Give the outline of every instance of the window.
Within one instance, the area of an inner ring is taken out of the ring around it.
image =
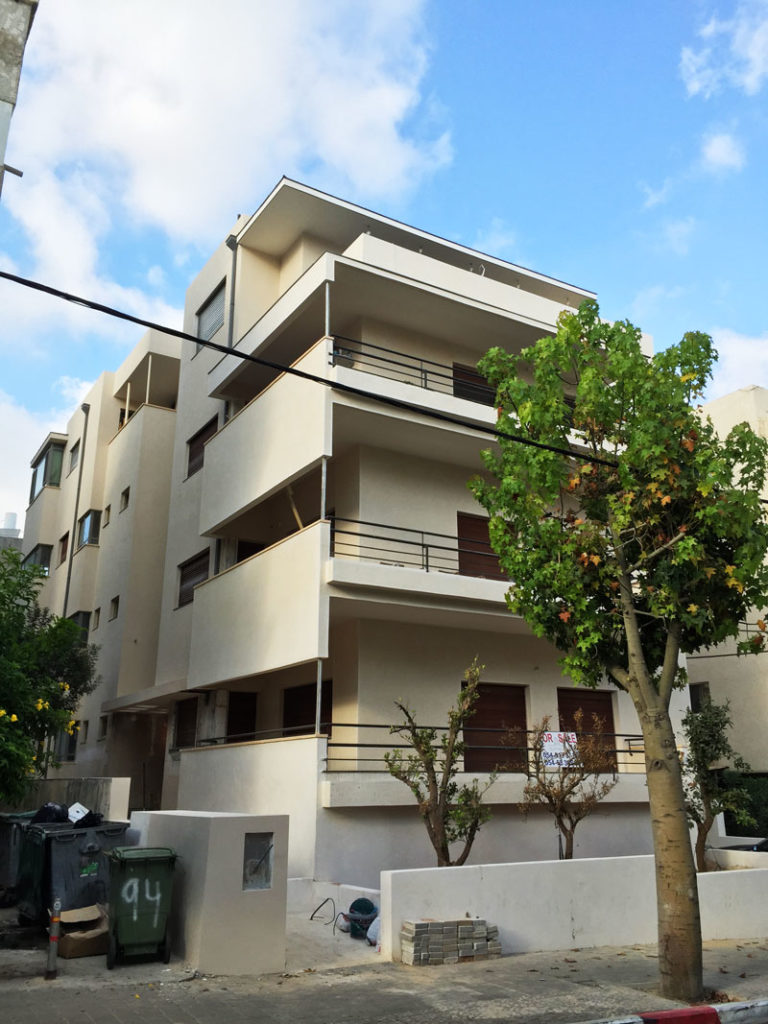
[[[316,699],[317,687],[316,682],[288,688],[283,691],[283,736],[292,736],[314,734],[316,718]],[[321,713],[321,734],[330,735],[332,715],[332,680],[322,680]]]
[[[479,683],[475,711],[471,718],[471,727],[464,727],[464,765],[466,771],[492,771],[497,768],[502,771],[526,771],[528,763],[527,742],[526,689],[522,686],[490,683]]]
[[[229,693],[226,732],[228,741],[235,742],[241,742],[254,739],[256,734],[257,706],[257,692],[233,691]]]
[[[187,476],[191,476],[202,468],[204,463],[204,447],[206,442],[217,432],[218,426],[218,417],[213,417],[205,426],[189,439],[187,443],[188,451],[188,457]]]
[[[198,704],[197,699],[187,699],[176,703],[174,742],[174,748],[194,746],[196,741]]]
[[[79,726],[79,722],[75,722],[71,735],[68,731],[64,730],[57,734],[54,751],[54,756],[57,762],[73,762],[76,758],[76,754]]]
[[[100,512],[96,510],[91,510],[79,519],[78,530],[77,545],[78,549],[87,544],[98,544],[100,523]]]
[[[33,465],[33,472],[30,496],[30,502],[34,500],[44,486],[59,486],[61,477],[62,463],[65,443],[51,443]]]
[[[36,545],[23,560],[23,566],[39,565],[42,568],[45,575],[49,575],[51,558],[53,547],[52,545]]]
[[[62,564],[67,558],[69,542],[69,534],[68,532],[59,539],[58,564]]]
[[[475,367],[453,362],[453,396],[465,399],[488,406],[493,406],[495,402],[495,392],[484,377],[479,373]]]
[[[119,609],[119,596],[115,596],[110,602],[109,619],[113,620],[118,617]]]
[[[89,729],[89,720],[85,720],[80,723],[80,728],[79,739],[81,744],[87,742]]]
[[[105,508],[103,513],[102,520],[102,526],[106,527],[109,523],[111,518],[111,504],[108,504]]]
[[[700,682],[702,683],[690,684],[689,687],[690,707],[692,712],[697,713],[701,711],[703,706],[711,700],[710,691],[710,686],[708,682]]]
[[[72,447],[70,451],[69,470],[70,474],[77,466],[79,461],[80,451],[80,441],[78,440]]]
[[[105,715],[101,715],[99,719],[99,731],[98,740],[103,741],[107,738],[108,732],[108,726],[109,716]]]
[[[194,587],[208,579],[209,571],[209,552],[207,549],[179,566],[179,584],[178,607],[192,603],[194,596]]]
[[[91,621],[91,630],[93,631],[97,629],[99,625],[100,619],[100,607],[96,607],[98,608],[94,609]]]
[[[489,536],[489,520],[481,516],[461,513],[457,513],[458,555],[458,572],[463,575],[500,580],[507,579],[500,567],[497,556],[491,547]]]
[[[602,731],[601,744],[605,751],[605,763],[602,770],[608,772],[616,772],[616,741],[613,711],[613,694],[609,691],[587,690],[581,687],[570,689],[558,688],[557,692],[559,723],[561,731],[576,731],[575,713],[580,709],[582,713],[582,732],[593,732],[593,716],[597,716],[602,723]]]
[[[87,611],[79,611],[67,617],[82,629],[82,638],[84,642],[87,641],[87,635],[90,627],[91,613]]]
[[[208,341],[223,326],[224,320],[225,283],[222,283],[199,309],[197,315],[197,337],[203,341]],[[197,351],[203,346],[198,344]]]
[[[121,492],[120,501],[119,511],[121,512],[125,510],[128,506],[130,498],[130,488],[128,487]]]

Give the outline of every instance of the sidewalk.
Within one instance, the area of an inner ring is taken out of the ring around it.
[[[45,950],[0,950],[1,1013],[4,1024],[127,1023],[141,1020],[145,1024],[220,1024],[227,1020],[282,1024],[310,1021],[314,1024],[401,1022],[409,1024],[462,1024],[468,1020],[509,1024],[567,1024],[676,1007],[656,994],[657,964],[654,946],[638,946],[505,956],[500,960],[427,968],[413,968],[381,962],[374,950],[319,923],[292,916],[288,965],[284,975],[234,977],[197,977],[180,962],[136,964],[106,971],[104,957],[59,961],[59,978],[44,982]],[[705,985],[715,992],[712,1002],[746,1001],[768,997],[768,942],[752,941],[705,943]]]

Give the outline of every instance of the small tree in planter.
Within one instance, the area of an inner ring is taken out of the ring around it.
[[[574,716],[576,729],[573,734],[564,733],[562,755],[553,757],[547,750],[547,736],[551,735],[548,716],[534,726],[529,773],[519,808],[525,817],[534,807],[542,805],[552,814],[560,832],[565,838],[564,859],[572,859],[575,830],[578,824],[588,816],[616,785],[616,776],[606,778],[605,772],[612,769],[608,765],[606,748],[603,739],[604,724],[597,715],[593,715],[593,731],[588,733],[583,730],[583,712],[579,709]]]
[[[470,783],[458,784],[456,778],[464,752],[463,730],[468,719],[472,716],[477,699],[479,678],[482,668],[475,658],[464,674],[464,685],[456,703],[448,712],[448,727],[444,731],[433,727],[419,727],[409,706],[402,700],[394,701],[405,722],[391,727],[391,733],[405,736],[412,752],[405,754],[399,749],[386,753],[384,759],[391,775],[409,787],[416,800],[439,866],[457,866],[465,863],[479,829],[490,818],[490,809],[482,803],[483,797],[495,779],[495,771],[483,786],[476,777]],[[459,841],[463,844],[458,856],[452,857],[450,847]]]
[[[691,828],[696,827],[695,857],[698,871],[706,871],[705,849],[706,839],[717,815],[729,810],[739,825],[747,827],[755,825],[755,820],[750,812],[750,795],[739,774],[751,770],[750,765],[733,750],[726,733],[731,724],[728,700],[722,706],[705,699],[698,711],[688,710],[682,720],[683,729],[688,743],[688,749],[683,766],[687,816]],[[710,766],[720,760],[728,760],[733,770],[726,772],[713,771]]]

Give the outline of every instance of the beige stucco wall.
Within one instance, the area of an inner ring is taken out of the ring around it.
[[[285,964],[285,916],[287,885],[288,816],[260,816],[176,811],[138,812],[132,816],[131,824],[139,836],[139,845],[172,847],[178,855],[174,873],[174,894],[170,925],[174,952],[202,973],[237,975],[281,972]],[[272,834],[274,843],[271,888],[247,891],[243,886],[245,836],[249,833]]]

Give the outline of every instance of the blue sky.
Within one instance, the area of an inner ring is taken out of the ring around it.
[[[284,174],[433,232],[596,291],[605,317],[632,319],[663,348],[692,328],[712,333],[722,356],[710,397],[753,383],[768,386],[768,326],[765,311],[768,235],[768,0],[742,2],[566,0],[280,0],[219,0],[215,11],[204,0],[42,0],[30,37],[5,160],[24,171],[23,179],[7,176],[0,208],[0,267],[178,327],[186,285],[240,212],[251,212]],[[48,429],[61,429],[84,389],[104,369],[115,369],[142,332],[0,282],[0,511],[24,515],[30,459]]]

